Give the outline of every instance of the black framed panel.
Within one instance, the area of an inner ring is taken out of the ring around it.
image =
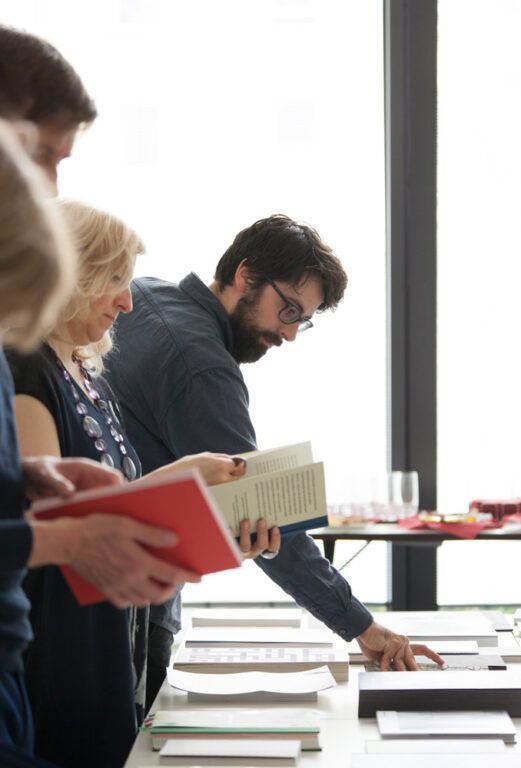
[[[384,0],[385,59],[387,255],[388,283],[388,355],[389,469],[416,469],[420,478],[420,507],[436,509],[436,154],[437,0]],[[391,544],[389,583],[393,586],[389,601],[394,609],[431,609],[436,607],[436,550]]]

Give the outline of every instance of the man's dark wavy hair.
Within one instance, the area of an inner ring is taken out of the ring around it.
[[[75,70],[51,44],[40,38],[16,29],[0,25],[0,116],[12,119],[24,119],[34,122],[57,121],[66,128],[91,124],[97,115],[96,107]]]
[[[303,284],[309,277],[316,277],[321,281],[324,292],[324,300],[318,311],[335,308],[343,297],[347,282],[347,276],[339,259],[328,245],[324,243],[315,229],[306,224],[299,223],[282,214],[277,214],[261,219],[239,233],[219,261],[214,276],[221,291],[228,285],[232,285],[236,270],[244,259],[250,272],[252,287],[257,288],[266,283],[266,278],[277,280],[296,286]]]

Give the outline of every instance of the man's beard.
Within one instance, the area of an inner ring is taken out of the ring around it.
[[[255,325],[254,320],[262,289],[256,289],[250,296],[246,296],[240,299],[230,317],[233,336],[232,354],[237,363],[254,363],[267,353],[268,349],[265,343],[267,341],[278,347],[283,342],[279,335],[269,331],[261,331]]]

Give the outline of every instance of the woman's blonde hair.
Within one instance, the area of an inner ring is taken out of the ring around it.
[[[76,273],[76,253],[68,233],[51,201],[47,199],[49,192],[46,182],[39,170],[30,160],[20,145],[12,127],[0,119],[0,327],[5,332],[5,342],[22,350],[30,350],[52,327],[73,286]]]
[[[132,278],[136,255],[144,253],[145,249],[142,241],[136,233],[118,217],[78,201],[59,199],[56,203],[61,214],[68,226],[79,255],[79,268],[76,286],[59,319],[60,324],[87,316],[91,303],[112,289],[117,294]],[[95,375],[101,373],[103,366],[103,358],[112,348],[112,334],[108,331],[100,341],[76,348],[73,352],[77,358],[85,362]],[[113,280],[116,275],[118,279],[116,284]]]

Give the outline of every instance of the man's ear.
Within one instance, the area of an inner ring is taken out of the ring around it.
[[[234,277],[234,288],[242,295],[246,294],[251,288],[252,279],[250,271],[246,263],[246,259],[244,259],[237,268]]]

